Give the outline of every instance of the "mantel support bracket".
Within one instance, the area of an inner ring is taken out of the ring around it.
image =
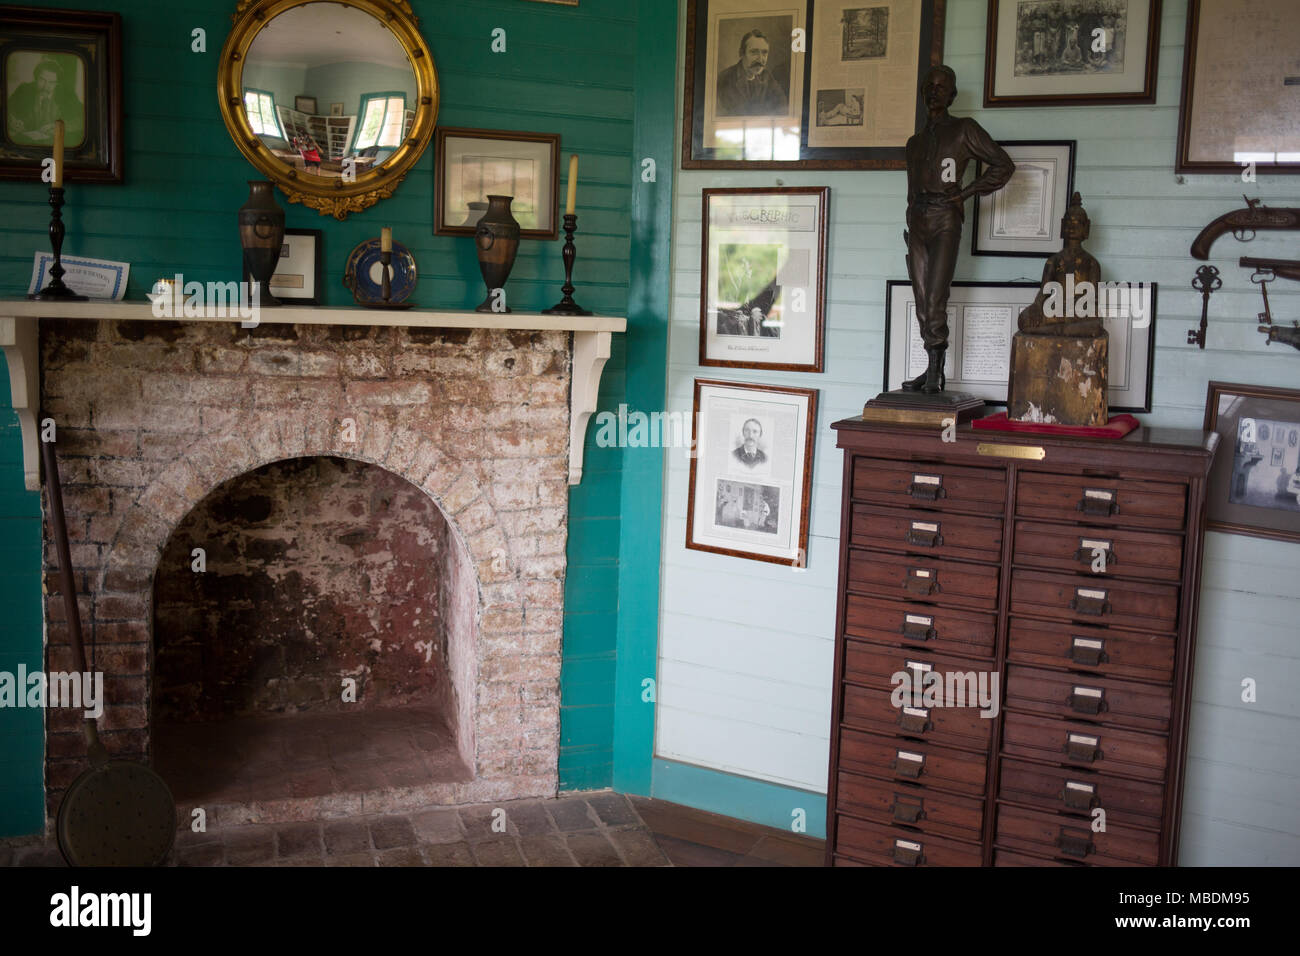
[[[38,321],[28,318],[0,317],[0,342],[8,368],[12,408],[18,417],[21,433],[23,474],[27,491],[40,491],[40,476],[37,417],[39,402],[39,388]]]
[[[585,437],[588,421],[596,409],[600,382],[604,367],[611,354],[612,333],[605,331],[574,331],[571,383],[569,485],[578,485],[582,479]]]

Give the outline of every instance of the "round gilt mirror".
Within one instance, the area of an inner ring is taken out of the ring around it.
[[[294,203],[300,203],[341,219],[389,197],[427,147],[434,132],[439,102],[437,76],[430,49],[420,34],[409,0],[239,0],[233,29],[222,51],[218,78],[220,110],[228,130],[241,152]]]

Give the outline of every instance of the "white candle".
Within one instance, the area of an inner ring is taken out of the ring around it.
[[[383,227],[381,231],[381,252],[392,252],[392,231],[391,227]]]
[[[567,196],[566,209],[566,214],[571,215],[575,214],[578,164],[578,157],[575,153],[570,159]]]
[[[64,121],[60,119],[55,122],[53,153],[54,167],[54,177],[52,185],[56,188],[63,188],[63,176],[65,129]]]

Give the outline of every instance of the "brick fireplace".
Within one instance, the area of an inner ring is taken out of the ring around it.
[[[224,811],[234,823],[549,795],[557,790],[560,662],[571,441],[576,413],[604,361],[574,360],[568,331],[293,324],[242,329],[236,323],[41,319],[39,336],[40,406],[54,422],[83,627],[106,685],[101,734],[113,756],[150,759],[161,721],[247,718],[259,707],[268,720],[343,719],[410,706],[414,716],[442,712],[450,758],[445,778],[368,790],[342,786],[235,801]],[[48,809],[86,764],[78,712],[50,710],[46,719]],[[45,557],[47,670],[74,670],[47,521]],[[223,717],[195,703],[193,683],[206,679],[241,703]],[[297,524],[267,524],[274,511],[307,501]],[[327,575],[337,573],[328,619],[315,612]],[[331,685],[357,677],[357,704],[341,701]],[[241,519],[248,526],[238,560],[226,535]],[[259,601],[291,649],[278,647],[275,627],[257,630]],[[241,670],[233,646],[243,640],[259,664]],[[186,576],[203,573],[205,593],[187,591]],[[189,568],[195,548],[204,548],[206,571]],[[178,693],[161,702],[162,679]],[[323,559],[331,567],[302,585]],[[314,519],[331,508],[337,521]]]

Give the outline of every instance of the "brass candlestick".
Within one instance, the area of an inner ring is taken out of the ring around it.
[[[64,191],[62,187],[51,186],[49,203],[51,207],[51,218],[49,233],[54,259],[50,269],[50,280],[46,286],[38,292],[28,294],[28,298],[34,300],[87,301],[88,297],[76,293],[65,285],[62,278],[66,271],[61,262],[61,249],[65,233],[61,212],[64,201]]]
[[[382,274],[381,289],[382,300],[385,306],[391,305],[391,278],[390,273],[391,269],[392,251],[381,251],[381,270]]]
[[[566,281],[562,287],[563,297],[553,308],[544,310],[544,314],[576,315],[592,315],[592,312],[579,306],[573,298],[575,287],[572,282],[572,273],[576,255],[576,249],[573,236],[576,230],[576,214],[564,214],[564,227],[566,238],[562,252],[562,256],[565,268]]]

